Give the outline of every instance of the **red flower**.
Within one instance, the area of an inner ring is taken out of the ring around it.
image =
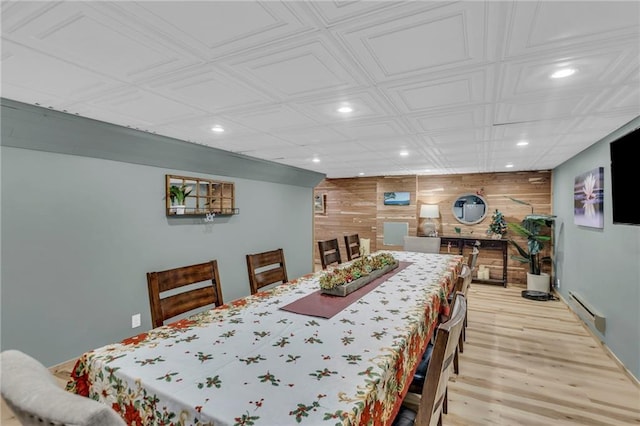
[[[125,410],[124,419],[128,425],[135,425],[144,426],[141,419],[140,414],[136,409],[132,403],[125,405]]]
[[[75,393],[82,396],[88,397],[89,395],[90,384],[88,376],[86,373],[80,376],[76,376],[74,371],[72,375],[75,386]]]
[[[231,304],[235,307],[241,307],[246,305],[247,303],[247,301],[243,298],[244,299],[240,299],[232,301]]]
[[[195,324],[195,321],[187,319],[183,319],[169,324],[167,326],[173,329],[185,329]]]
[[[148,333],[140,333],[142,334],[125,339],[121,341],[121,344],[126,345],[136,345],[140,343],[146,339],[148,335]]]

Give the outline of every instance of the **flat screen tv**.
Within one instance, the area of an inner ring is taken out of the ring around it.
[[[613,224],[627,224],[640,225],[640,205],[634,192],[634,183],[637,179],[638,158],[636,153],[640,143],[640,127],[623,136],[610,143],[611,165],[611,173]]]

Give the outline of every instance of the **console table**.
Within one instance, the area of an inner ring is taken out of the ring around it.
[[[503,269],[502,279],[494,279],[482,280],[474,279],[473,282],[492,284],[501,284],[505,287],[507,287],[507,269],[508,259],[507,255],[508,251],[508,240],[504,239],[491,239],[468,237],[453,237],[443,236],[441,239],[441,246],[449,247],[449,243],[451,248],[458,248],[459,254],[463,254],[464,247],[473,247],[478,240],[480,243],[479,250],[498,250],[502,251]]]

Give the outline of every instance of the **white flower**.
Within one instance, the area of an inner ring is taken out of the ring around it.
[[[583,191],[585,195],[585,198],[582,202],[584,206],[586,216],[595,216],[595,210],[594,203],[597,201],[595,192],[596,188],[596,177],[591,173],[584,179],[582,192]]]

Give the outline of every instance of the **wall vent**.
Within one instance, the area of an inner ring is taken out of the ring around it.
[[[569,292],[569,300],[575,311],[578,315],[586,321],[594,325],[595,328],[603,334],[605,333],[605,320],[606,318],[593,308],[580,294],[570,291]]]

